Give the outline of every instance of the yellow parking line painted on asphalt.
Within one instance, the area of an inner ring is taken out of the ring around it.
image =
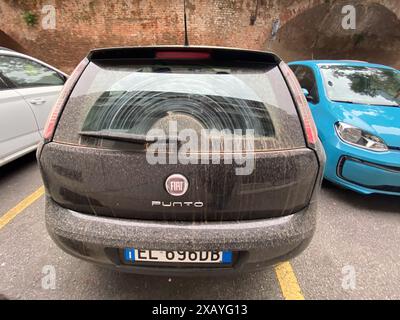
[[[11,221],[20,213],[41,197],[44,193],[44,186],[42,186],[34,192],[19,203],[2,216],[0,218],[0,230]]]
[[[286,300],[303,300],[305,299],[303,295],[295,274],[291,265],[289,262],[285,262],[280,264],[275,267],[275,272],[283,295]]]

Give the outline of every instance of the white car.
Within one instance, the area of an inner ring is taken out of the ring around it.
[[[0,166],[35,150],[38,143],[41,139],[43,130],[48,116],[67,78],[67,75],[53,67],[41,61],[26,55],[11,50],[0,48]]]

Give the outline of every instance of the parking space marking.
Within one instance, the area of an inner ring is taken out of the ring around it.
[[[275,272],[283,295],[286,300],[303,300],[305,299],[303,295],[295,274],[291,265],[288,261],[280,264],[275,267]]]
[[[44,186],[42,186],[34,192],[19,203],[2,216],[0,218],[0,230],[11,221],[20,213],[41,197],[44,193]]]

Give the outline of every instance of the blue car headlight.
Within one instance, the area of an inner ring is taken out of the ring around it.
[[[335,125],[335,129],[340,139],[349,144],[366,149],[373,151],[381,152],[389,150],[386,144],[381,138],[371,134],[357,127],[341,122],[337,122]]]

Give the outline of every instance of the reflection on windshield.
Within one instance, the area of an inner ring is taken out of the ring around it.
[[[396,106],[400,105],[400,73],[394,70],[381,68],[374,68],[358,66],[322,65],[321,64],[320,69],[323,76],[325,88],[328,96],[331,100],[336,101],[362,104],[375,105]]]
[[[57,85],[63,85],[64,81],[56,72],[40,64],[30,60],[23,58],[16,57],[10,56],[0,56],[0,73],[6,77],[18,87],[48,86]]]

